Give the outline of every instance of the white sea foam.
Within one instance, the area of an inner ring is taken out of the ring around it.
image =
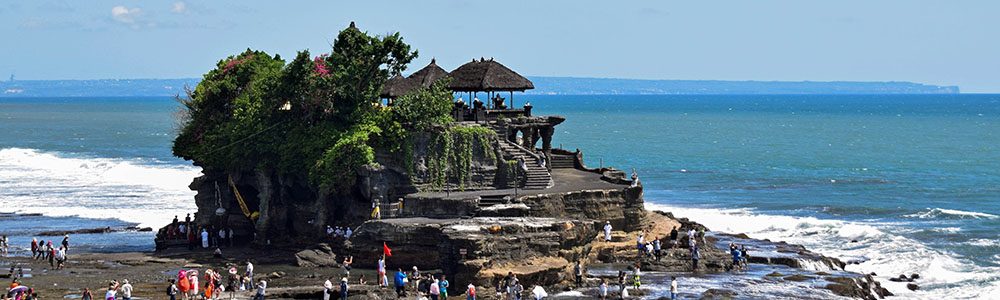
[[[995,219],[999,216],[991,214],[979,212],[973,212],[950,209],[934,208],[927,208],[927,211],[905,215],[905,217],[926,219],[931,218],[947,217],[960,218],[976,218]]]
[[[196,209],[193,199],[194,192],[186,188],[193,178],[200,175],[200,168],[188,166],[147,165],[137,160],[101,158],[73,157],[60,154],[20,148],[0,148],[0,212],[39,213],[50,216],[77,216],[89,218],[114,218],[137,223],[141,226],[157,228],[169,222],[174,216],[192,212]]]
[[[876,272],[881,278],[881,282],[895,294],[904,298],[931,299],[980,298],[1000,295],[1000,267],[980,267],[956,254],[933,249],[917,241],[897,234],[900,224],[857,222],[815,218],[760,214],[748,209],[718,209],[674,207],[646,202],[647,209],[672,212],[676,216],[689,218],[705,225],[712,230],[733,233],[745,233],[753,238],[768,239],[804,245],[811,250],[846,261],[856,261],[860,263],[847,265],[847,270],[862,273]],[[914,292],[907,289],[905,285],[889,282],[888,278],[902,274],[920,273],[921,290]]]

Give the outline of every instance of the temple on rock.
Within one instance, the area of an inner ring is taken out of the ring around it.
[[[401,157],[376,150],[377,165],[359,169],[355,190],[335,195],[315,196],[301,179],[262,172],[235,172],[205,167],[203,176],[192,182],[199,210],[194,220],[198,225],[232,229],[247,243],[316,247],[308,242],[326,241],[326,226],[347,226],[356,229],[348,242],[330,244],[324,248],[339,254],[352,254],[358,261],[373,262],[383,254],[383,243],[393,249],[387,262],[391,271],[398,267],[442,270],[457,287],[470,283],[484,284],[507,273],[498,266],[526,271],[534,285],[560,281],[560,274],[576,260],[586,255],[601,227],[609,221],[617,230],[638,230],[645,219],[642,186],[623,172],[610,168],[590,168],[584,163],[582,152],[556,148],[551,144],[556,127],[565,120],[562,116],[537,115],[529,103],[515,103],[515,93],[535,88],[531,81],[491,58],[473,60],[448,73],[434,61],[407,77],[393,76],[384,85],[381,94],[385,105],[392,106],[394,100],[446,78],[454,95],[452,114],[455,130],[444,133],[412,133],[412,156]],[[156,242],[159,250],[183,243],[161,238]],[[300,266],[323,265],[300,256]],[[259,213],[258,219],[244,217],[247,210]],[[477,99],[482,92],[487,101]]]

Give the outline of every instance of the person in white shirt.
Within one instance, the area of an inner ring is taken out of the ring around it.
[[[201,233],[202,245],[203,248],[209,248],[209,235],[207,231],[208,230],[202,229]]]
[[[670,285],[670,293],[671,297],[670,298],[671,300],[675,300],[677,295],[678,289],[676,277],[672,277]]]
[[[131,300],[133,288],[132,286],[127,279],[124,279],[122,284],[120,288],[122,292],[124,300]]]
[[[345,239],[350,239],[353,233],[352,229],[349,226],[346,230],[344,235]]]
[[[328,279],[324,282],[323,287],[324,287],[323,300],[329,300],[331,299],[331,295],[333,292],[333,288],[334,288],[330,279]]]
[[[267,283],[264,279],[261,279],[257,285],[257,289],[256,293],[254,297],[254,300],[264,300],[265,298],[266,293]]]
[[[610,221],[606,221],[606,223],[604,227],[603,226],[605,242],[610,242],[611,240],[611,235],[612,227],[610,223]]]

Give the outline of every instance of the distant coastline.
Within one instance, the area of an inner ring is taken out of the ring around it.
[[[958,94],[961,90],[956,86],[941,86],[907,82],[857,82],[843,81],[829,82],[807,81],[731,81],[709,80],[661,80],[528,76],[540,88],[526,92],[532,95],[677,95],[792,94]],[[196,78],[182,78],[180,79],[116,79],[94,80],[32,80],[0,81],[0,97],[120,97],[173,96],[184,93],[185,87],[195,87],[200,80]]]

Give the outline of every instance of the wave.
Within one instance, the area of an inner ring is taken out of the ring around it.
[[[60,153],[20,148],[0,148],[0,178],[4,178],[5,188],[0,190],[0,210],[7,212],[26,213],[39,213],[49,216],[77,216],[87,218],[105,219],[112,218],[136,223],[140,226],[157,228],[169,222],[174,216],[192,212],[196,209],[193,199],[194,192],[187,188],[193,178],[200,175],[200,168],[188,165],[150,164],[138,159],[129,159],[81,157]]]
[[[865,274],[873,272],[879,275],[881,282],[895,294],[904,298],[930,299],[939,298],[977,298],[1000,293],[1000,267],[988,267],[978,266],[957,254],[932,248],[918,241],[898,234],[905,231],[905,224],[848,221],[840,220],[760,214],[751,209],[722,209],[677,207],[646,202],[647,209],[671,212],[676,216],[689,218],[703,224],[712,230],[733,233],[744,233],[751,237],[804,245],[811,250],[846,261],[858,263],[847,265],[846,270]],[[915,292],[907,289],[904,284],[889,282],[889,278],[903,274],[919,273],[921,290]]]
[[[973,212],[949,209],[935,208],[927,208],[927,211],[904,215],[904,217],[913,218],[929,219],[938,218],[942,218],[965,219],[969,218],[980,219],[995,219],[1000,218],[1000,216],[979,212]]]

